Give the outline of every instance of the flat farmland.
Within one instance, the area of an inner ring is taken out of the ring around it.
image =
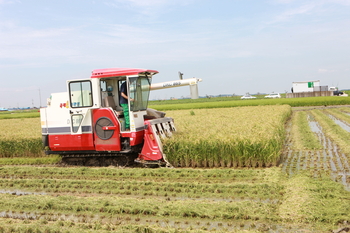
[[[350,108],[345,106],[292,108],[285,105],[207,109],[188,109],[167,111],[167,116],[174,118],[178,130],[174,137],[164,142],[167,153],[175,168],[160,168],[154,169],[110,167],[77,167],[60,165],[58,156],[46,157],[41,153],[27,153],[26,148],[11,155],[7,148],[2,148],[7,154],[1,159],[0,176],[0,228],[1,232],[209,232],[339,232],[347,229],[350,218],[349,168],[350,158],[348,125]],[[23,130],[14,137],[8,131],[5,139],[14,142],[20,138],[40,140],[40,122],[38,117],[22,121],[0,120],[0,127],[7,129],[12,123],[13,129],[25,122],[29,130]]]
[[[279,167],[260,169],[193,169],[186,168],[176,169],[161,168],[157,169],[111,168],[99,168],[15,166],[4,166],[0,168],[1,224],[0,229],[4,232],[139,232],[204,232],[208,231],[229,232],[293,232],[302,231],[323,232],[338,229],[349,217],[350,202],[348,192],[344,190],[342,185],[333,181],[325,176],[312,177],[306,174],[301,174],[288,178]]]

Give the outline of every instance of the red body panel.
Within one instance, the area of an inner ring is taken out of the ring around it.
[[[95,150],[98,151],[120,151],[121,149],[120,134],[120,124],[112,110],[108,108],[100,108],[102,109],[97,109],[93,110],[93,124],[94,138]],[[112,121],[113,124],[112,129],[114,132],[111,138],[107,139],[107,140],[99,138],[97,134],[95,129],[96,125],[96,121],[97,121],[101,118],[107,118]]]
[[[124,132],[120,135],[123,137],[129,137],[130,139],[130,146],[134,146],[142,143],[144,139],[144,131],[138,131],[136,132]]]
[[[49,135],[49,146],[52,151],[70,151],[89,150],[94,150],[93,135],[91,134],[81,134],[77,135],[65,134],[63,135]]]
[[[118,76],[122,76],[137,75],[143,73],[150,73],[153,75],[158,73],[158,71],[154,70],[143,69],[131,68],[109,68],[107,69],[97,69],[92,71],[92,75],[91,78],[102,78]]]
[[[150,122],[146,121],[145,120],[145,124],[148,126],[147,129],[145,129],[144,141],[144,145],[140,154],[139,157],[141,160],[161,160],[163,157],[161,150],[162,149],[160,149],[153,132],[152,129]]]
[[[130,138],[130,146],[135,146],[143,143],[144,137],[144,131],[130,132],[120,132],[120,124],[113,111],[109,108],[100,108],[92,111],[92,119],[93,123],[92,128],[93,133],[75,134],[51,134],[48,136],[49,146],[50,150],[55,151],[82,151],[86,150],[105,151],[121,151],[122,148],[121,143],[121,137]],[[103,126],[102,129],[104,130],[113,131],[113,135],[107,139],[102,139],[97,135],[96,130],[96,122],[101,118],[107,118],[111,121],[113,125]]]

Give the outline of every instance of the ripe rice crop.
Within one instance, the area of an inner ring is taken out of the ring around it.
[[[167,115],[173,117],[178,131],[174,137],[165,140],[164,151],[170,163],[177,167],[179,166],[192,167],[261,167],[275,165],[279,164],[280,156],[285,136],[284,125],[291,114],[291,107],[286,105],[278,105],[274,106],[263,106],[211,109],[205,109],[168,111]]]
[[[19,119],[4,119],[0,120],[0,138],[3,139],[10,139],[8,140],[16,139],[20,138],[33,139],[41,138],[41,132],[40,119],[38,118],[23,118]]]
[[[0,120],[0,157],[34,157],[43,156],[43,151],[41,139],[41,129],[40,122],[39,118],[21,118],[19,119],[4,119]]]

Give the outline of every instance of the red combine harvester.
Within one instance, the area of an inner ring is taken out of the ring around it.
[[[40,109],[43,142],[47,154],[58,154],[62,156],[62,161],[72,165],[99,166],[106,166],[110,165],[119,166],[129,165],[135,162],[146,165],[171,166],[167,161],[162,149],[161,138],[170,137],[175,128],[172,118],[164,117],[165,113],[147,108],[151,86],[151,77],[159,72],[154,70],[142,69],[112,68],[93,70],[91,78],[82,80],[73,80],[67,81],[67,92],[59,93],[53,93],[48,100],[47,107]],[[129,97],[128,106],[130,129],[126,129],[123,111],[119,103],[121,86],[125,81]],[[178,87],[181,82],[177,82]]]

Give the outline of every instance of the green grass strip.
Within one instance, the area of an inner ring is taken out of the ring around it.
[[[178,101],[172,104],[170,100],[168,105],[162,102],[158,102],[162,104],[157,104],[157,102],[150,102],[149,107],[162,111],[170,110],[191,109],[217,108],[237,107],[242,106],[251,106],[274,105],[290,105],[291,107],[312,106],[319,106],[342,105],[346,105],[350,104],[350,98],[344,97],[329,97],[316,97],[294,98],[268,99],[241,100],[222,101],[208,102],[199,102],[202,100],[194,101],[189,101],[182,103]]]
[[[0,112],[0,119],[8,119],[25,118],[36,118],[40,117],[40,115],[39,110],[33,110],[29,111],[12,111]]]

